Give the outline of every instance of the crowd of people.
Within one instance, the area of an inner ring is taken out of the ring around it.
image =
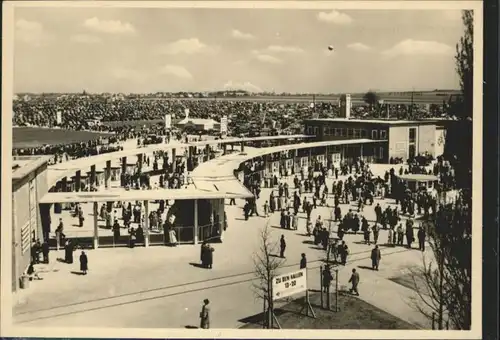
[[[245,133],[254,124],[260,124],[265,115],[266,122],[272,126],[274,121],[283,129],[296,127],[305,118],[315,115],[322,117],[334,117],[339,115],[340,109],[337,101],[312,102],[304,101],[299,102],[287,101],[256,101],[227,98],[208,100],[149,98],[112,98],[100,95],[74,94],[75,95],[34,96],[28,100],[21,98],[13,101],[13,126],[39,126],[52,127],[59,126],[66,129],[76,130],[117,131],[117,127],[110,122],[142,121],[163,120],[166,113],[170,113],[176,118],[184,118],[185,110],[188,109],[190,117],[207,119],[212,118],[218,121],[224,116],[228,116],[230,130],[234,130],[236,134]],[[357,105],[352,107],[352,117],[388,117],[400,119],[434,117],[442,115],[445,109],[443,105],[432,105],[428,107],[404,104],[392,105],[384,104],[373,109],[367,105]],[[62,122],[58,125],[57,118],[59,112]],[[99,120],[102,124],[95,124],[95,120]]]

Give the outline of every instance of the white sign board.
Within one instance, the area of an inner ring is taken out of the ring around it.
[[[172,118],[171,114],[166,114],[165,117],[165,127],[166,129],[170,129],[171,127]]]
[[[300,293],[306,292],[307,288],[307,269],[302,269],[296,271],[285,274],[280,275],[274,278],[273,279],[272,288],[272,292],[273,300],[277,300],[283,298]]]
[[[62,124],[62,113],[61,111],[57,111],[56,116],[56,121],[58,125]]]

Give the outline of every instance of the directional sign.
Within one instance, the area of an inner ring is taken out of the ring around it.
[[[285,274],[280,275],[275,277],[272,284],[272,290],[273,300],[276,300],[307,291],[307,273],[306,269],[302,269],[296,271]]]

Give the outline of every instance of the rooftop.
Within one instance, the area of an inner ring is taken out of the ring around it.
[[[360,119],[338,118],[316,118],[312,119],[308,119],[308,121],[314,121],[337,122],[352,122],[359,123],[382,124],[397,125],[412,124],[422,124],[437,123],[437,120],[428,120],[430,119],[422,120],[399,120],[377,119]]]
[[[15,180],[20,179],[26,176],[49,161],[50,156],[13,156],[12,167],[12,179]]]

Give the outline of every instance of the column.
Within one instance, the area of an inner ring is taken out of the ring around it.
[[[145,247],[149,247],[149,205],[149,201],[146,200],[142,203],[144,203],[145,212],[144,223],[144,239]]]
[[[231,150],[234,151],[234,143],[231,143]]]
[[[363,156],[363,144],[360,144],[360,157],[362,160]]]
[[[210,159],[210,146],[208,143],[205,148],[206,157],[206,161],[209,161]]]
[[[143,164],[143,160],[144,156],[142,153],[137,155],[138,161],[138,171],[141,172],[142,172]]]
[[[245,146],[243,140],[241,143],[241,152],[244,152],[244,148]]]
[[[77,192],[79,192],[81,188],[81,170],[77,170],[75,174],[75,188]]]
[[[95,164],[91,166],[90,180],[89,191],[91,187],[96,186],[96,166]]]
[[[94,249],[97,249],[99,245],[98,228],[98,213],[99,215],[98,208],[98,202],[93,202],[93,214],[94,226],[94,230],[93,239]]]
[[[62,192],[66,192],[68,191],[67,186],[67,177],[65,177],[61,179]],[[62,209],[65,210],[69,205],[68,203],[62,203]]]
[[[172,170],[174,174],[176,170],[176,149],[174,148],[172,148]]]
[[[105,188],[108,189],[110,185],[111,173],[111,160],[107,160],[109,161],[106,161],[105,176]]]
[[[198,233],[199,235],[198,228],[199,230],[198,221],[198,200],[195,199],[194,202],[194,224],[193,233],[194,233],[193,237],[194,245],[197,245],[198,243]]]
[[[127,157],[125,156],[126,157],[122,157],[121,172],[123,174],[127,173],[126,172],[127,164]]]
[[[223,155],[225,155],[227,152],[227,144],[223,143],[225,144],[222,144]]]

